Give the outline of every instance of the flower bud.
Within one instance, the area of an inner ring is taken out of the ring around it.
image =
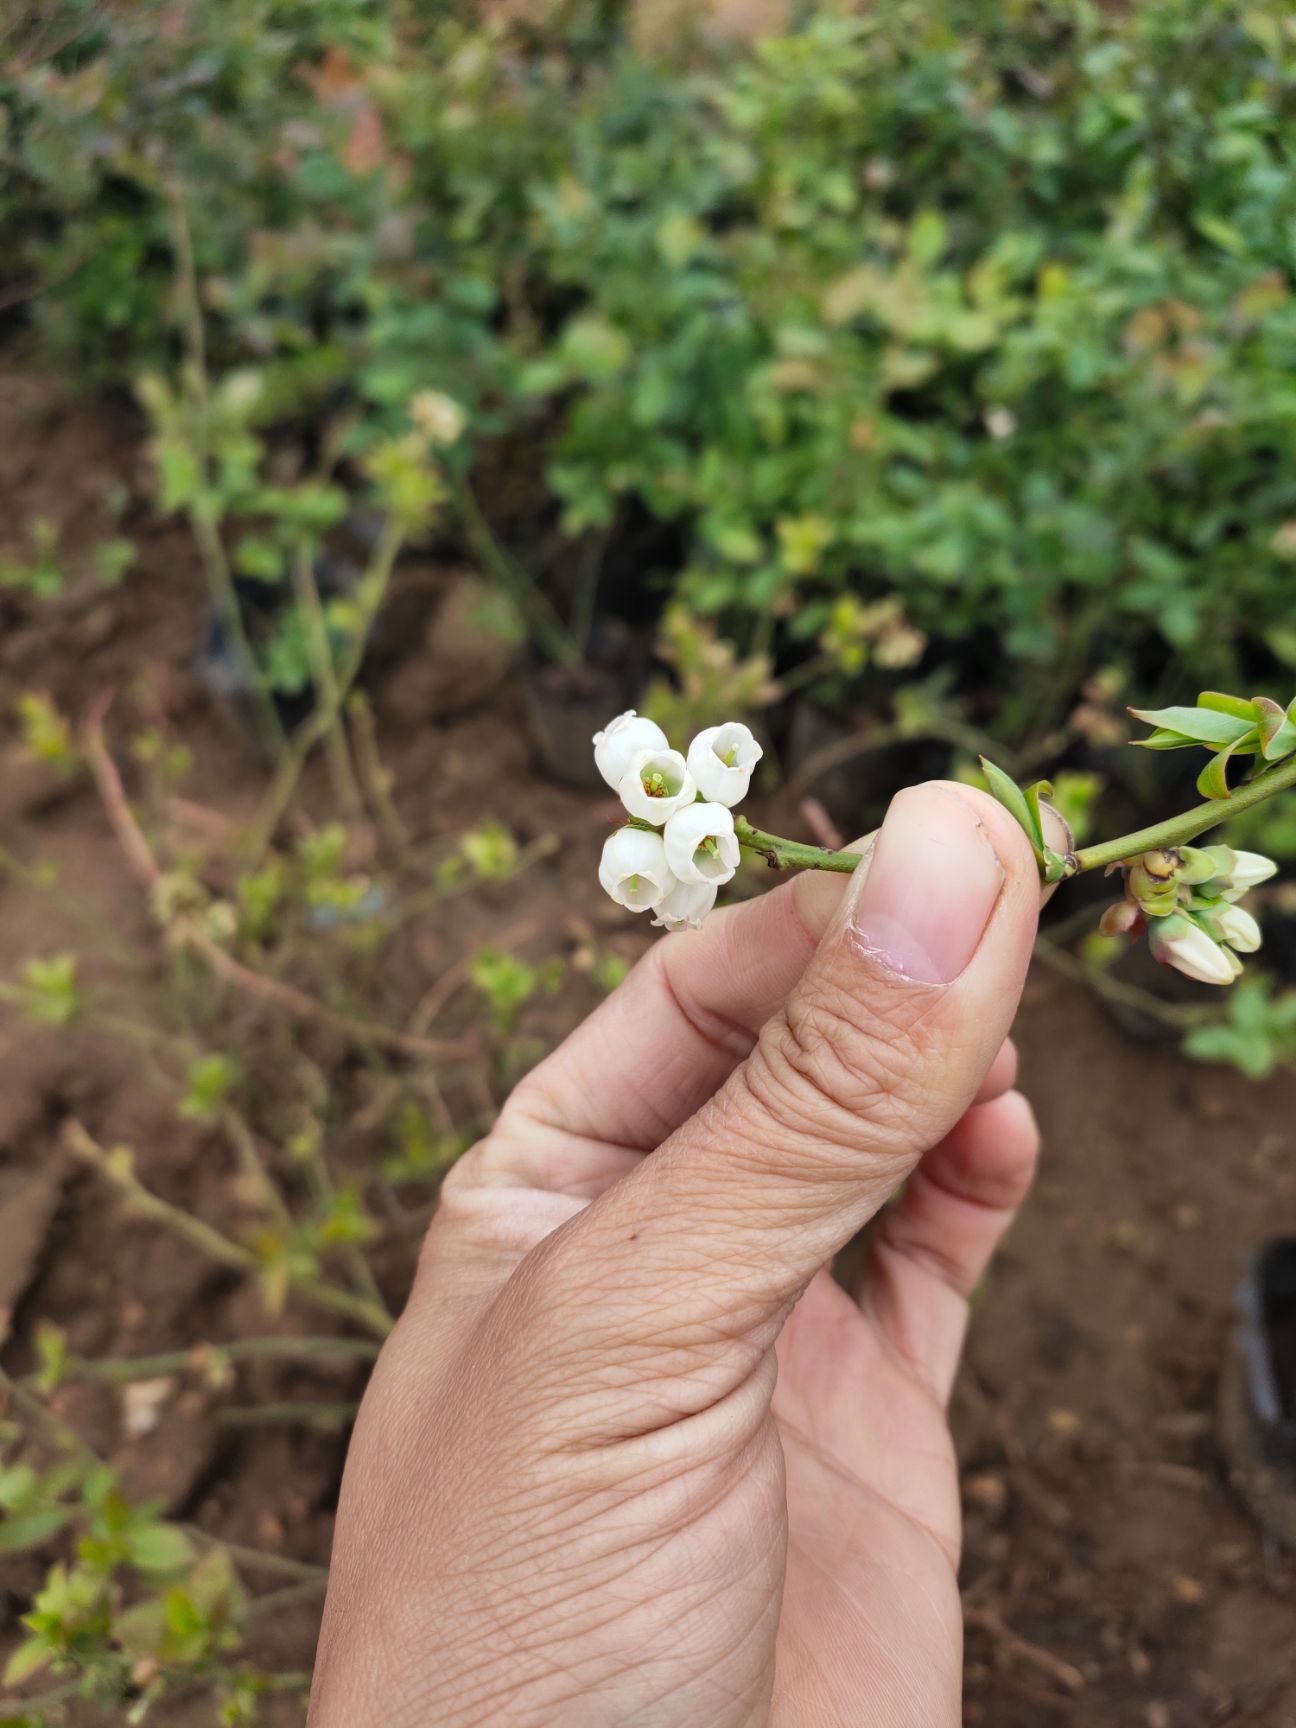
[[[1177,877],[1179,873],[1181,862],[1180,854],[1172,848],[1159,848],[1142,853],[1138,863],[1153,881],[1166,882]]]
[[[718,891],[716,883],[683,882],[676,880],[663,899],[656,907],[653,925],[671,932],[700,927],[705,917],[714,907]]]
[[[1099,927],[1102,936],[1115,937],[1135,934],[1142,921],[1142,914],[1139,906],[1128,898],[1113,903],[1106,908],[1100,920]]]
[[[681,882],[722,885],[734,876],[740,857],[740,848],[730,810],[720,803],[702,802],[692,804],[676,812],[667,822],[664,836],[667,864]]]
[[[1172,870],[1165,874],[1163,852],[1147,853],[1127,870],[1127,892],[1147,916],[1155,918],[1167,916],[1174,909],[1178,898],[1178,882]]]
[[[690,745],[687,758],[688,767],[704,799],[732,807],[747,795],[753,771],[764,753],[748,726],[739,722],[730,722],[723,725],[705,729],[696,736]]]
[[[624,826],[614,832],[604,844],[599,867],[599,881],[614,901],[635,913],[656,908],[676,884],[667,864],[664,843],[659,833]]]
[[[1184,846],[1178,849],[1180,864],[1178,875],[1180,880],[1190,886],[1199,886],[1207,883],[1223,873],[1212,850]]]
[[[677,751],[666,748],[639,751],[616,787],[623,804],[631,815],[660,827],[675,813],[692,804],[696,795],[696,788],[683,756]]]
[[[1228,905],[1214,915],[1214,925],[1221,939],[1235,951],[1241,953],[1255,952],[1261,945],[1261,930],[1254,916],[1239,905]]]
[[[1220,985],[1230,984],[1242,969],[1233,952],[1213,939],[1200,925],[1181,913],[1175,913],[1158,920],[1149,927],[1149,945],[1155,958],[1199,982]]]
[[[462,406],[450,396],[434,390],[425,390],[417,393],[410,401],[409,416],[412,423],[425,434],[434,446],[448,448],[457,442],[464,430],[467,417]]]
[[[595,762],[599,772],[608,785],[616,789],[640,752],[665,748],[668,742],[665,734],[656,723],[629,710],[612,720],[606,728],[596,733],[593,738]]]
[[[1227,873],[1230,890],[1244,892],[1266,881],[1276,873],[1278,866],[1274,860],[1254,852],[1234,851],[1231,865]]]

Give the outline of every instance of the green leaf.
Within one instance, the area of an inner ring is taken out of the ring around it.
[[[1285,709],[1268,698],[1261,697],[1255,699],[1261,743],[1261,754],[1266,761],[1272,762],[1279,761],[1296,750],[1296,726]]]
[[[1245,255],[1248,249],[1246,238],[1237,227],[1211,212],[1198,212],[1192,217],[1193,225],[1204,238],[1225,252],[1239,256]]]
[[[990,792],[1017,821],[1030,840],[1038,858],[1042,858],[1044,850],[1043,836],[1037,813],[1026,796],[1008,774],[983,756],[979,760]]]
[[[1153,711],[1129,709],[1133,717],[1156,729],[1157,734],[1170,734],[1177,742],[1161,742],[1151,739],[1135,741],[1145,747],[1170,748],[1198,744],[1219,746],[1235,745],[1255,728],[1254,714],[1247,718],[1231,714],[1224,714],[1210,708],[1179,706]]]
[[[113,1634],[116,1641],[127,1655],[134,1658],[157,1657],[163,1654],[167,1640],[168,1626],[166,1607],[162,1599],[154,1598],[132,1605],[116,1616],[113,1625]]]
[[[30,1464],[20,1463],[0,1473],[0,1508],[11,1510],[30,1498],[39,1484],[39,1476]]]
[[[1223,800],[1229,798],[1231,794],[1227,776],[1227,769],[1232,753],[1231,749],[1225,749],[1212,756],[1197,778],[1196,787],[1203,797],[1212,800]]]
[[[1052,799],[1053,787],[1049,781],[1038,781],[1026,788],[1024,794],[1032,819],[1033,831],[1037,837],[1040,848],[1044,850],[1044,827],[1041,806],[1041,799]]]
[[[1183,1040],[1183,1048],[1186,1054],[1197,1060],[1230,1063],[1249,1079],[1266,1079],[1276,1064],[1276,1053],[1270,1041],[1263,1037],[1247,1038],[1232,1026],[1220,1024],[1192,1028]]]
[[[191,1539],[175,1525],[157,1524],[140,1528],[130,1534],[130,1560],[137,1568],[150,1573],[169,1573],[179,1571],[191,1563],[195,1552]]]
[[[53,1650],[43,1637],[36,1636],[27,1639],[14,1650],[7,1663],[4,1672],[4,1685],[9,1686],[18,1686],[48,1664],[53,1654]]]
[[[0,1523],[0,1552],[18,1552],[37,1547],[66,1526],[72,1518],[73,1510],[69,1507],[51,1507],[5,1518]]]
[[[1198,706],[1246,721],[1253,725],[1258,719],[1254,702],[1222,692],[1206,691],[1199,693],[1197,700]]]
[[[283,547],[267,535],[247,534],[240,538],[234,550],[233,559],[236,570],[243,577],[274,585],[283,579],[285,556]]]

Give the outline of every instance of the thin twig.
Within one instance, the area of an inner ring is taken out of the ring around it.
[[[1103,968],[1089,963],[1058,946],[1049,937],[1037,936],[1034,951],[1035,957],[1060,974],[1084,983],[1097,994],[1115,1003],[1137,1011],[1176,1030],[1184,1031],[1211,1018],[1211,1011],[1194,1005],[1167,1002],[1139,986],[1114,978]]]
[[[572,665],[579,657],[578,645],[533,577],[504,547],[495,535],[478,502],[466,477],[452,470],[448,476],[452,500],[459,516],[469,548],[485,571],[512,601],[527,624],[532,638],[547,656],[559,665]]]
[[[408,1023],[410,1034],[422,1037],[455,995],[468,981],[475,955],[469,954],[447,969],[422,997],[412,1013]],[[509,926],[490,944],[500,952],[509,952],[522,946],[541,930],[541,921],[529,917]]]
[[[304,1602],[315,1601],[324,1593],[327,1585],[327,1575],[318,1579],[306,1580],[275,1591],[268,1592],[254,1599],[250,1606],[249,1612],[253,1618],[258,1618]],[[308,1682],[309,1676],[302,1676],[303,1685]]]
[[[166,931],[170,942],[197,955],[219,979],[254,999],[273,1005],[293,1018],[329,1031],[356,1047],[388,1050],[411,1058],[431,1060],[466,1058],[476,1052],[476,1042],[471,1037],[453,1041],[434,1040],[333,1011],[292,985],[252,969],[226,951],[191,919],[181,916],[172,922]],[[152,893],[164,875],[126,798],[118,769],[107,748],[103,730],[104,718],[114,695],[109,690],[91,706],[82,727],[82,751],[92,772],[105,813],[135,876]]]
[[[342,708],[325,617],[312,563],[310,543],[304,538],[299,541],[291,561],[294,596],[305,623],[305,632],[317,704],[328,716],[323,742],[336,797],[345,815],[355,817],[363,806],[351,760],[341,716]]]
[[[243,1173],[259,1191],[269,1213],[284,1230],[292,1231],[294,1221],[280,1188],[261,1153],[249,1126],[235,1110],[228,1108],[221,1111],[220,1120],[234,1148]]]
[[[284,1010],[294,1018],[338,1035],[354,1047],[386,1050],[415,1059],[435,1060],[468,1058],[477,1052],[476,1039],[439,1040],[400,1031],[334,1011],[291,985],[255,971],[233,958],[209,937],[183,920],[176,924],[183,945],[198,953],[213,972],[239,990]]]
[[[334,1403],[299,1401],[281,1401],[249,1406],[228,1406],[217,1411],[216,1421],[223,1426],[240,1428],[297,1424],[332,1432],[348,1426],[354,1419],[359,1406],[355,1401]]]
[[[70,1425],[63,1421],[53,1410],[22,1383],[11,1376],[0,1365],[0,1390],[10,1404],[39,1427],[44,1428],[55,1442],[63,1449],[73,1453],[91,1468],[98,1466],[100,1459]]]
[[[206,359],[206,339],[192,235],[183,196],[177,186],[168,187],[176,268],[175,277],[189,368],[189,392],[194,415],[194,452],[204,490],[208,487],[210,455],[209,444],[210,393]],[[226,630],[230,646],[251,695],[267,740],[275,748],[283,747],[283,729],[246,632],[233,575],[216,525],[202,508],[190,508],[188,517],[203,563],[209,585]]]
[[[143,1185],[135,1175],[127,1155],[115,1156],[98,1144],[78,1120],[69,1117],[64,1126],[61,1143],[71,1155],[94,1169],[119,1191],[134,1214],[163,1226],[186,1241],[207,1259],[242,1274],[254,1275],[261,1269],[255,1255],[199,1218],[164,1200]]]
[[[845,836],[833,821],[826,808],[818,798],[807,796],[800,803],[800,814],[816,842],[829,849],[839,850],[845,845]]]
[[[830,743],[811,753],[793,776],[788,786],[788,794],[794,801],[803,797],[814,784],[826,774],[862,756],[887,748],[904,736],[903,729],[895,722],[865,728]]]
[[[78,1679],[51,1689],[33,1698],[19,1699],[15,1697],[11,1700],[0,1694],[0,1708],[8,1709],[11,1703],[22,1713],[16,1718],[20,1724],[36,1720],[45,1712],[82,1694],[82,1681]]]
[[[263,1269],[255,1254],[192,1214],[166,1201],[144,1186],[135,1175],[127,1156],[114,1155],[101,1147],[75,1118],[69,1118],[64,1127],[63,1144],[77,1159],[95,1169],[121,1193],[131,1211],[181,1237],[208,1259],[246,1276],[256,1277]],[[294,1278],[291,1288],[310,1302],[348,1318],[379,1338],[386,1338],[392,1323],[387,1314],[370,1302],[315,1277]]]
[[[134,1357],[102,1358],[70,1357],[60,1365],[59,1382],[81,1379],[123,1383],[169,1375],[195,1374],[202,1377],[210,1374],[220,1362],[238,1363],[265,1360],[304,1362],[336,1360],[373,1362],[381,1346],[375,1341],[337,1336],[295,1336],[287,1335],[200,1344],[189,1348]],[[30,1389],[38,1385],[42,1376],[38,1371],[15,1383]]]
[[[1027,1664],[1047,1676],[1070,1693],[1078,1693],[1086,1687],[1085,1677],[1080,1670],[1042,1647],[1024,1638],[1006,1623],[994,1609],[968,1606],[964,1612],[965,1623],[989,1636],[1008,1655]]]
[[[409,845],[410,836],[398,811],[391,793],[392,778],[381,759],[372,705],[363,691],[352,692],[347,704],[347,714],[351,724],[357,772],[383,839],[395,860],[402,860]]]
[[[253,1570],[258,1570],[322,1587],[327,1580],[328,1568],[311,1563],[300,1561],[268,1551],[231,1542],[193,1523],[183,1526],[195,1539],[224,1548],[236,1565]]]
[[[349,650],[335,677],[331,699],[320,699],[309,717],[296,729],[282,754],[272,782],[249,834],[248,853],[253,866],[261,860],[290,804],[309,754],[336,723],[342,707],[359,675],[373,622],[380,612],[404,538],[403,530],[396,522],[386,521],[357,592],[362,597]]]
[[[390,1323],[394,1324],[395,1317],[388,1306],[361,1246],[353,1241],[342,1244],[341,1252],[355,1287],[372,1306],[386,1315]],[[321,1147],[317,1146],[305,1161],[304,1168],[316,1201],[326,1213],[331,1210],[337,1199],[337,1191]]]

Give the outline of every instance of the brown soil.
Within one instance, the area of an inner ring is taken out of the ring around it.
[[[978,1306],[954,1413],[967,1491],[968,1722],[1000,1728],[1056,1721],[1084,1728],[1294,1727],[1296,1723],[1296,1569],[1255,1521],[1223,1454],[1216,1411],[1240,1267],[1252,1246],[1296,1220],[1296,1077],[1254,1086],[1130,1038],[1083,989],[1037,970],[1019,1023],[1024,1079],[1045,1128],[1041,1181]],[[57,1123],[76,1112],[104,1143],[131,1143],[146,1181],[216,1223],[238,1228],[240,1200],[227,1148],[210,1131],[182,1123],[145,1063],[89,1032],[42,1033],[11,1017],[0,1022],[0,1341],[11,1308],[7,1367],[26,1371],[34,1323],[55,1320],[81,1354],[140,1354],[311,1322],[267,1322],[255,1294],[155,1229],[121,1217],[92,1178],[59,1157]],[[554,785],[531,760],[523,694],[506,664],[467,665],[462,631],[430,630],[454,574],[416,565],[402,572],[393,627],[375,649],[374,699],[402,813],[417,837],[499,815],[525,840],[552,831],[573,842],[528,876],[524,910],[537,926],[520,950],[533,960],[597,939],[631,957],[645,938],[595,902],[585,864],[607,815],[596,794]],[[40,607],[0,594],[0,726],[20,689],[46,689],[72,714],[114,683],[130,713],[154,716],[195,752],[190,787],[208,810],[237,818],[252,808],[264,771],[242,722],[210,695],[194,668],[205,626],[201,580],[184,534],[140,519],[125,527],[142,546],[139,567],[113,595],[78,580],[63,599]],[[216,1421],[220,1403],[357,1397],[363,1368],[275,1365],[240,1371],[235,1394],[176,1388],[150,1435],[126,1437],[118,1392],[75,1384],[57,1394],[58,1410],[117,1465],[130,1492],[231,1540],[317,1563],[326,1560],[344,1438],[293,1427],[231,1428]],[[147,1016],[165,982],[145,906],[88,784],[6,757],[0,785],[0,846],[19,858],[53,860],[62,872],[55,896],[0,874],[0,978],[11,978],[25,956],[75,946],[113,981],[115,1011]],[[18,550],[24,523],[42,513],[60,521],[69,566],[108,528],[102,487],[138,461],[132,428],[101,410],[68,403],[42,378],[22,374],[0,389],[0,549]],[[519,918],[517,898],[485,890],[421,916],[373,982],[397,1019],[465,953]],[[375,1151],[354,1061],[324,1038],[318,1052],[344,1116],[337,1152],[343,1167],[362,1168]],[[307,1604],[278,1615],[255,1635],[256,1658],[281,1668],[309,1666],[316,1610]],[[595,986],[577,976],[523,1028],[547,1042],[594,1004]],[[399,1302],[417,1240],[418,1216],[402,1213],[378,1267],[388,1299]],[[25,1606],[47,1560],[23,1555],[0,1564],[6,1619]],[[150,1719],[177,1728],[210,1722],[210,1707],[180,1701]],[[272,1718],[286,1728],[301,1712],[285,1703]]]

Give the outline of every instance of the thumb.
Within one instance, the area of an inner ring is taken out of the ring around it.
[[[1029,962],[1040,900],[1038,869],[1021,830],[991,798],[953,783],[931,783],[901,792],[892,802],[868,865],[856,871],[798,985],[722,1089],[655,1152],[540,1249],[563,1286],[570,1282],[587,1342],[677,1380],[685,1362],[689,1380],[710,1355],[738,1361],[768,1347],[799,1292],[963,1116],[1009,1029]]]

